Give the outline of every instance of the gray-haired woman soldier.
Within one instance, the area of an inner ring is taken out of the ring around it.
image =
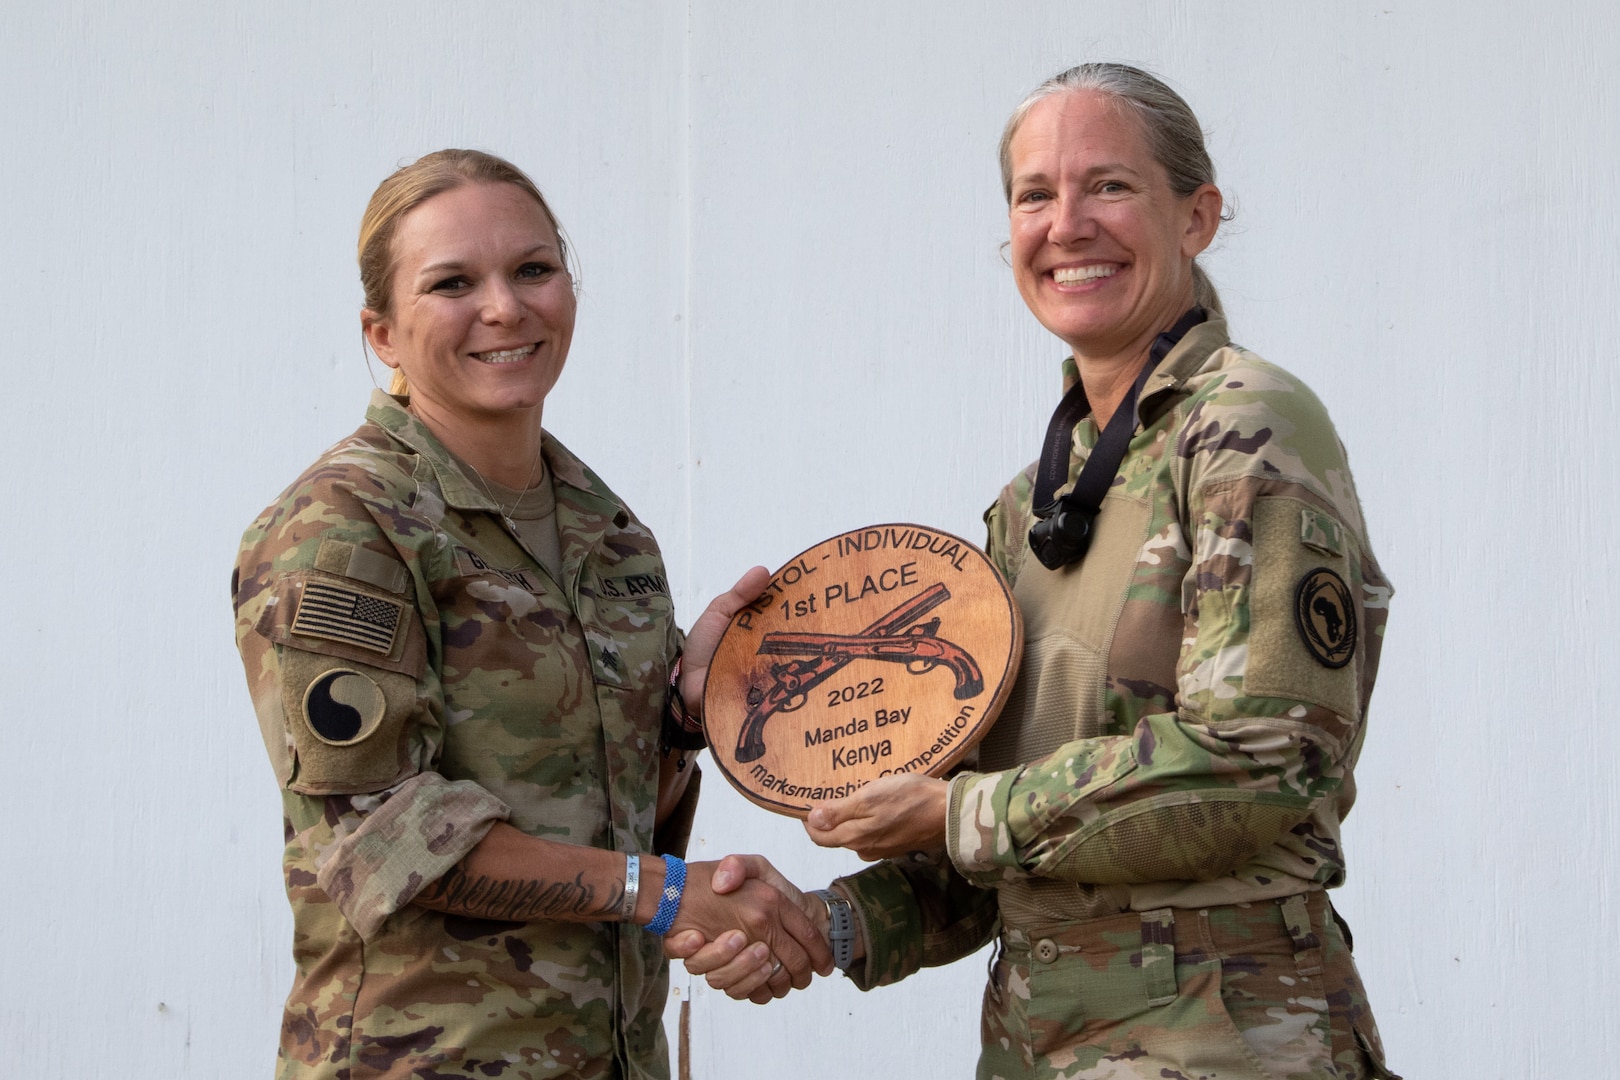
[[[1338,827],[1348,810],[1391,590],[1372,555],[1345,453],[1321,404],[1296,378],[1230,341],[1216,294],[1195,260],[1216,236],[1223,205],[1195,115],[1153,75],[1118,64],[1086,64],[1046,81],[1013,112],[1000,147],[1014,276],[1031,313],[1067,346],[1064,399],[1050,423],[1043,460],[1016,477],[986,514],[990,554],[1011,581],[1025,621],[1026,649],[1018,685],[971,770],[946,781],[903,774],[813,809],[805,825],[816,842],[890,860],[833,884],[826,917],[849,910],[856,934],[836,959],[864,989],[971,952],[999,932],[999,950],[984,997],[981,1077],[1101,1078],[1186,1076],[1347,1079],[1389,1075],[1344,928],[1325,896],[1345,875]],[[712,946],[693,958],[702,970],[727,955]]]

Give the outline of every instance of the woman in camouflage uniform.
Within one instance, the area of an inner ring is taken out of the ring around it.
[[[510,163],[471,151],[441,151],[400,170],[377,188],[361,225],[365,339],[396,375],[393,394],[375,393],[363,426],[316,460],[246,531],[233,580],[237,641],[286,810],[285,882],[294,913],[296,978],[284,1016],[279,1074],[284,1077],[664,1077],[669,1066],[661,1022],[668,978],[656,932],[690,927],[739,947],[726,979],[737,996],[769,997],[831,962],[813,926],[775,890],[754,880],[736,905],[709,887],[716,865],[680,862],[698,788],[681,706],[701,701],[702,674],[726,619],[764,584],[759,567],[706,611],[683,646],[655,538],[596,475],[541,428],[542,406],[569,353],[576,302],[563,238],[540,191]],[[680,871],[694,884],[682,898]]]
[[[1000,933],[983,1007],[981,1078],[1268,1077],[1282,1080],[1386,1076],[1378,1035],[1349,951],[1349,936],[1325,897],[1345,876],[1338,826],[1354,800],[1353,779],[1391,591],[1371,553],[1345,454],[1320,403],[1300,381],[1230,341],[1215,291],[1196,263],[1222,221],[1222,201],[1196,118],[1180,97],[1152,75],[1117,64],[1074,67],[1040,86],[1011,116],[1000,147],[1015,279],[1032,314],[1067,345],[1064,405],[1049,431],[1046,488],[1038,465],[1017,476],[987,513],[990,554],[1011,581],[1025,619],[1026,647],[1018,684],[974,767],[947,780],[895,775],[812,811],[806,825],[815,842],[889,860],[836,884],[831,906],[849,902],[857,932],[848,973],[865,989],[965,955]],[[1087,536],[1049,501],[1073,489],[1118,413],[1119,459],[1103,468]],[[713,947],[695,957],[698,971],[730,954]],[[671,940],[672,952],[689,953],[696,940]]]

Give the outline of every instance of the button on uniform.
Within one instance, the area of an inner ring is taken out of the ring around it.
[[[1052,939],[1044,938],[1036,942],[1033,948],[1033,957],[1038,961],[1044,963],[1052,963],[1059,957],[1059,947]]]

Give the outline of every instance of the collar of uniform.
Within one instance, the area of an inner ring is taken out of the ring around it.
[[[367,411],[367,419],[388,431],[392,437],[420,455],[431,466],[446,504],[461,510],[478,510],[500,514],[502,510],[475,477],[469,475],[464,465],[406,407],[408,399],[396,397],[380,390],[374,390]],[[598,476],[548,432],[542,431],[542,454],[550,472],[560,507],[565,502],[582,523],[591,518],[602,518],[621,528],[628,523],[628,513]]]
[[[1206,321],[1191,328],[1161,362],[1145,383],[1136,405],[1138,428],[1144,424],[1143,417],[1151,414],[1147,406],[1152,399],[1161,394],[1178,390],[1203,367],[1213,353],[1229,343],[1226,321],[1220,316],[1212,315]],[[1076,423],[1072,436],[1072,445],[1076,453],[1090,448],[1100,434],[1095,423]],[[1071,355],[1064,358],[1062,368],[1064,394],[1068,393],[1079,380],[1077,360]],[[1073,485],[1079,464],[1078,460],[1072,462],[1068,484]]]
[[[1230,342],[1224,317],[1212,315],[1203,322],[1190,329],[1163,360],[1144,386],[1140,400],[1146,400],[1162,390],[1178,388],[1200,369],[1212,353]],[[1079,380],[1077,361],[1071,354],[1064,357],[1062,363],[1062,391],[1067,394]]]
[[[547,432],[542,433],[542,452],[551,475],[556,504],[555,519],[562,557],[562,583],[570,595],[577,595],[586,561],[611,529],[622,530],[630,524],[629,512],[598,477],[563,445]]]
[[[374,390],[366,413],[367,419],[383,428],[396,440],[415,452],[430,465],[445,503],[460,510],[478,510],[500,514],[500,510],[492,496],[465,471],[462,463],[432,434],[431,430],[407,410],[408,397],[396,397],[381,390]]]
[[[601,479],[549,432],[542,431],[542,453],[553,480],[553,485],[560,509],[565,503],[581,518],[592,516],[605,518],[621,529],[629,523],[628,511]]]
[[[1145,384],[1138,403],[1146,402],[1161,392],[1178,389],[1200,370],[1214,352],[1230,343],[1226,322],[1222,316],[1212,315],[1205,321],[1191,328],[1164,358]]]

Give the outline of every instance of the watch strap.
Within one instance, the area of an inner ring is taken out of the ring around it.
[[[847,973],[854,960],[855,927],[852,905],[847,899],[829,889],[818,889],[811,892],[825,904],[828,916],[828,937],[835,964],[840,970]]]

